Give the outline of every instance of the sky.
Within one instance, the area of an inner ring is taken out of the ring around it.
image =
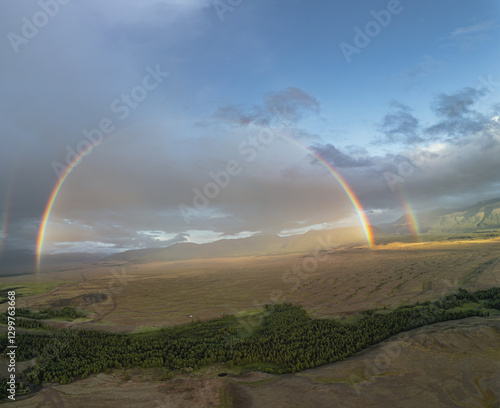
[[[167,246],[177,242],[208,242],[216,239],[243,237],[261,233],[286,235],[313,229],[359,225],[359,214],[328,165],[351,187],[372,225],[394,221],[410,206],[417,213],[437,208],[456,208],[500,196],[500,60],[499,55],[500,7],[497,1],[427,0],[376,1],[300,0],[105,0],[50,0],[10,2],[0,1],[0,96],[0,256],[16,250],[35,251],[49,200],[53,203],[47,218],[42,253],[51,254],[71,252],[113,253],[130,249]]]

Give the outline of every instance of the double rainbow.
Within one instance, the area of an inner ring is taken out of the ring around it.
[[[374,243],[373,231],[362,205],[353,190],[336,169],[316,152],[299,142],[295,139],[281,132],[279,136],[315,157],[321,165],[325,167],[330,174],[334,177],[348,197],[357,214],[369,247],[373,249]],[[51,193],[43,214],[38,234],[36,252],[36,272],[38,273],[40,269],[41,259],[43,248],[43,243],[52,209],[63,184],[71,172],[91,150],[102,142],[98,142],[91,145],[77,156],[65,169],[61,174],[56,184]]]

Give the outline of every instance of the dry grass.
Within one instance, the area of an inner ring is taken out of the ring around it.
[[[362,247],[346,248],[320,254],[321,260],[316,264],[312,255],[308,254],[181,261],[161,263],[135,264],[102,263],[95,265],[43,273],[36,278],[29,276],[4,278],[0,280],[1,285],[44,285],[52,290],[45,293],[19,298],[18,307],[29,306],[39,308],[49,307],[59,299],[71,299],[83,294],[105,294],[108,298],[103,302],[80,306],[96,321],[80,326],[105,328],[122,331],[140,331],[220,317],[222,312],[233,314],[254,309],[276,300],[301,304],[316,317],[340,316],[375,307],[394,307],[404,303],[434,299],[453,291],[462,286],[472,289],[500,285],[500,258],[498,252],[500,240],[493,240],[420,243],[395,243],[379,246],[372,250]],[[49,282],[66,282],[52,289]]]
[[[106,294],[106,301],[81,306],[94,321],[75,323],[79,326],[121,331],[146,331],[165,326],[218,317],[221,312],[251,316],[251,311],[275,298],[301,304],[315,316],[345,316],[347,321],[358,318],[357,311],[384,306],[391,308],[400,304],[438,298],[463,286],[472,289],[500,286],[500,239],[493,240],[382,245],[372,250],[362,247],[346,248],[320,254],[322,258],[315,270],[307,269],[313,264],[311,255],[303,254],[266,257],[199,260],[143,264],[109,263],[63,267],[39,275],[1,278],[1,287],[22,286],[28,296],[18,298],[17,307],[45,308],[62,299],[82,298],[85,294]],[[12,405],[30,407],[50,405],[63,407],[102,406],[184,407],[188,406],[253,408],[262,406],[289,407],[365,406],[368,400],[372,406],[416,407],[495,406],[499,403],[500,343],[499,316],[441,323],[402,334],[345,361],[291,375],[277,376],[261,373],[229,371],[222,366],[209,367],[190,375],[177,375],[173,381],[159,381],[155,370],[135,369],[130,371],[131,380],[125,382],[123,370],[116,370],[110,375],[101,374],[67,385],[48,387],[33,397]],[[226,377],[216,377],[220,370],[231,373]]]

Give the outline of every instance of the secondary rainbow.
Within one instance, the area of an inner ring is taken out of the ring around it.
[[[405,212],[405,217],[409,226],[411,233],[420,241],[420,231],[419,222],[415,212],[412,207],[410,201],[404,191],[404,189],[401,185],[401,187],[397,188],[397,191],[404,208]]]

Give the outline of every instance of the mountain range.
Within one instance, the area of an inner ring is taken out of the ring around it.
[[[97,262],[103,260],[137,262],[166,261],[223,257],[256,256],[293,253],[312,252],[320,245],[327,249],[346,245],[367,243],[362,227],[350,227],[327,230],[314,230],[303,234],[286,236],[270,235],[256,235],[248,238],[232,239],[222,239],[211,243],[199,244],[188,242],[177,243],[168,247],[131,250],[107,256],[103,254],[69,254],[43,255],[43,265]],[[448,234],[458,234],[500,229],[500,198],[476,203],[467,207],[452,210],[440,209],[416,214],[420,232],[431,235]],[[11,250],[0,253],[0,268],[2,272],[16,268],[15,273],[30,273],[36,260],[32,250]],[[413,231],[407,217],[403,216],[393,223],[372,227],[375,238],[386,238],[396,235],[407,235]]]
[[[162,261],[172,261],[188,259],[196,259],[228,257],[256,256],[308,252],[313,252],[316,248],[327,249],[349,244],[366,243],[366,238],[362,227],[349,227],[330,230],[314,230],[298,235],[283,236],[273,235],[258,235],[246,238],[232,239],[223,239],[209,243],[199,244],[189,242],[177,243],[167,248],[131,250],[112,255],[106,258],[107,261],[147,262]],[[384,235],[383,231],[374,227],[374,235]]]
[[[418,223],[420,232],[431,234],[448,234],[472,232],[482,231],[492,229],[500,229],[500,198],[479,202],[471,206],[454,210],[440,209],[417,214]],[[403,216],[392,224],[383,228],[386,232],[396,234],[408,234],[411,230],[407,217]]]

